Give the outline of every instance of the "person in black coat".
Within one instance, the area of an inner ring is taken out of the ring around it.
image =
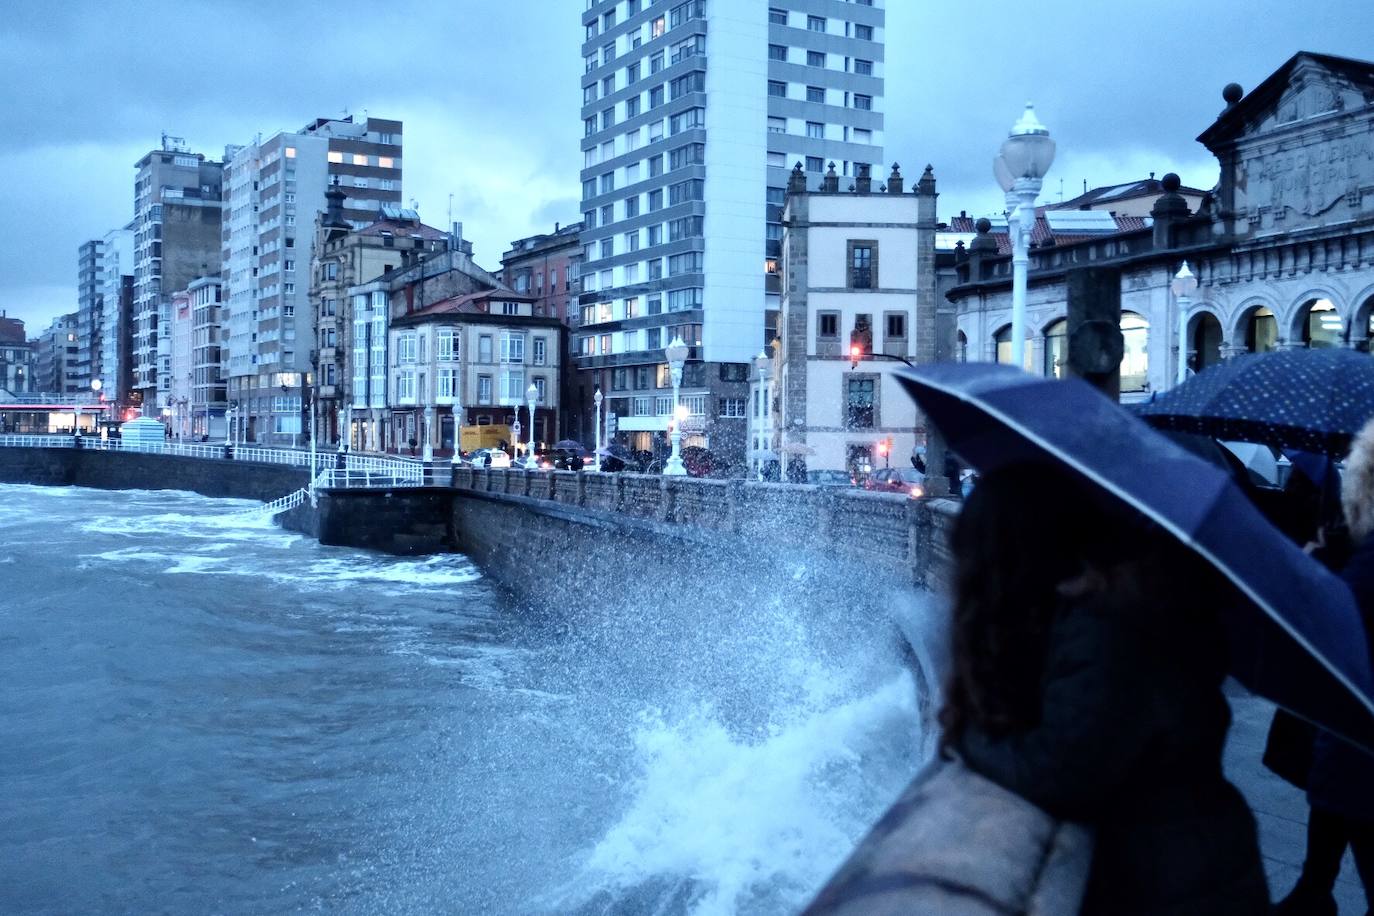
[[[956,575],[952,641],[953,669],[941,714],[943,751],[961,756],[969,767],[1055,816],[1093,826],[1096,842],[1082,913],[1166,916],[1267,913],[1270,906],[1253,816],[1240,793],[1224,777],[1220,758],[1231,715],[1221,689],[1227,658],[1216,607],[1226,594],[1213,570],[1142,522],[1105,509],[1090,490],[1064,471],[1026,465],[988,473],[972,493],[955,527]]]
[[[1300,878],[1290,894],[1276,908],[1279,914],[1334,914],[1337,908],[1332,892],[1345,849],[1349,844],[1369,904],[1374,904],[1374,764],[1374,757],[1326,732],[1318,732],[1313,746],[1311,768],[1307,778],[1307,794],[1310,807],[1306,855]],[[1369,422],[1353,440],[1340,485],[1340,500],[1348,536],[1353,547],[1341,574],[1357,601],[1368,634],[1374,633],[1374,421]],[[1322,536],[1320,548],[1325,550],[1329,537]],[[1374,655],[1374,639],[1369,647]]]

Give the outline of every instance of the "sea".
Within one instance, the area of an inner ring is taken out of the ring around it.
[[[460,554],[410,558],[321,545],[251,511],[261,504],[184,492],[0,486],[0,913],[163,914],[360,913],[782,914],[802,908],[917,770],[928,751],[907,645],[892,624],[812,605],[793,594],[726,607],[694,605],[688,589],[652,607],[584,607],[572,589],[557,607],[523,607]]]

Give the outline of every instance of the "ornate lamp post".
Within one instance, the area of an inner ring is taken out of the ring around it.
[[[98,402],[102,400],[101,390],[103,386],[102,380],[97,378],[90,383],[91,389]],[[104,405],[101,403],[97,411],[96,418],[96,435],[99,436],[100,432],[100,425],[103,414]]]
[[[1188,319],[1188,310],[1191,304],[1191,296],[1198,286],[1198,282],[1185,261],[1171,283],[1171,288],[1176,298],[1178,315],[1178,363],[1176,381],[1181,384],[1186,380],[1188,372],[1188,335],[1187,331]]]
[[[594,404],[594,440],[593,455],[594,461],[591,470],[600,471],[602,445],[601,436],[601,412],[603,397],[599,385],[595,388],[593,400]]]
[[[433,443],[432,443],[435,409],[432,405],[426,405],[423,410],[422,450],[421,455],[423,461],[428,462],[433,461]]]
[[[758,440],[760,452],[764,451],[766,440],[763,435],[772,424],[764,421],[771,419],[771,402],[770,379],[772,361],[766,350],[762,350],[754,359],[754,364],[758,373],[760,389],[760,403],[757,420],[760,434]],[[765,460],[761,453],[757,460],[757,479],[763,481]]]
[[[663,473],[670,476],[685,476],[687,472],[680,455],[680,447],[682,419],[680,415],[680,390],[684,363],[690,351],[688,346],[678,333],[665,349],[665,355],[668,362],[673,388],[674,417],[672,422],[671,443],[672,447],[671,454],[665,465]]]
[[[529,414],[529,436],[526,454],[527,466],[532,466],[536,442],[535,437],[535,412],[539,394],[539,389],[532,380],[525,391]]]
[[[1012,365],[1024,368],[1026,309],[1030,237],[1035,223],[1035,203],[1044,177],[1053,162],[1056,146],[1047,129],[1035,115],[1032,104],[1028,102],[1022,116],[1013,126],[994,163],[994,173],[1006,195],[1009,227],[1013,248],[1012,355]]]

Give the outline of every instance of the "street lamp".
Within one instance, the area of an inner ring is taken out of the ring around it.
[[[528,467],[532,461],[535,449],[535,415],[536,405],[539,395],[539,390],[533,379],[525,392],[528,404],[529,416],[529,438],[526,456]]]
[[[1013,365],[1024,368],[1024,356],[1029,253],[1029,243],[1035,220],[1035,202],[1042,185],[1042,181],[1054,160],[1055,144],[1047,129],[1036,117],[1032,104],[1028,102],[1022,116],[1013,126],[994,163],[994,173],[1006,196],[1008,212],[1008,227],[1011,234],[1013,251],[1012,350],[1011,358]]]
[[[771,419],[771,393],[769,389],[770,371],[772,362],[766,350],[762,350],[754,359],[754,364],[759,376],[761,402],[758,414],[759,435],[757,440],[758,444],[757,473],[759,481],[763,480],[765,460],[762,454],[765,441],[764,436],[770,425],[764,422],[765,418]]]
[[[603,398],[599,385],[594,389],[594,431],[593,464],[590,470],[600,471],[600,459],[603,446],[601,440],[601,410]]]
[[[1198,282],[1185,260],[1172,281],[1171,288],[1177,300],[1179,345],[1177,382],[1181,384],[1186,380],[1188,369],[1187,365],[1188,343],[1187,325],[1188,321],[1188,310],[1191,304],[1191,296],[1198,286]]]
[[[672,450],[669,458],[665,465],[663,473],[670,476],[685,476],[687,472],[680,455],[681,419],[680,389],[684,364],[690,350],[679,334],[675,334],[674,338],[665,349],[665,355],[669,364],[671,379],[673,385],[674,421],[672,425],[671,440]]]
[[[98,402],[102,400],[101,390],[103,386],[102,379],[93,379],[90,385],[92,391]],[[100,431],[101,420],[103,415],[103,404],[98,404],[96,420],[96,434],[99,435]]]

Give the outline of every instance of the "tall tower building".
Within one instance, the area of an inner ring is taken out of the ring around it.
[[[134,285],[132,358],[134,377],[132,397],[149,416],[165,405],[169,390],[171,293],[184,288],[192,279],[220,269],[220,240],[222,164],[206,160],[203,154],[191,153],[182,140],[164,135],[161,149],[150,152],[137,162],[134,217]]]
[[[120,413],[128,403],[134,380],[132,357],[133,330],[134,234],[135,222],[108,232],[102,240],[99,285],[100,310],[99,343],[92,361],[92,381],[100,379],[104,398],[114,402]]]
[[[103,315],[103,299],[102,290],[105,243],[103,239],[84,241],[78,248],[78,302],[76,334],[78,352],[72,368],[82,381],[82,385],[88,387],[93,380],[100,377],[101,355],[101,331]]]
[[[336,186],[345,193],[342,216],[355,229],[378,220],[382,207],[397,207],[401,200],[401,122],[374,118],[356,121],[352,118],[316,120],[301,129],[226,150],[226,213],[223,235],[223,300],[227,328],[228,398],[233,410],[235,440],[282,444],[305,442],[316,313],[310,300],[312,239],[317,215],[326,208],[326,190]]]
[[[583,14],[583,262],[575,347],[582,400],[598,385],[618,417],[619,438],[632,448],[662,450],[672,406],[663,349],[676,334],[693,348],[683,378],[684,444],[697,444],[734,459],[743,459],[750,362],[775,336],[779,294],[776,270],[789,168],[799,162],[816,185],[831,163],[847,185],[882,160],[884,0],[689,0],[675,4],[637,0],[590,0]]]

